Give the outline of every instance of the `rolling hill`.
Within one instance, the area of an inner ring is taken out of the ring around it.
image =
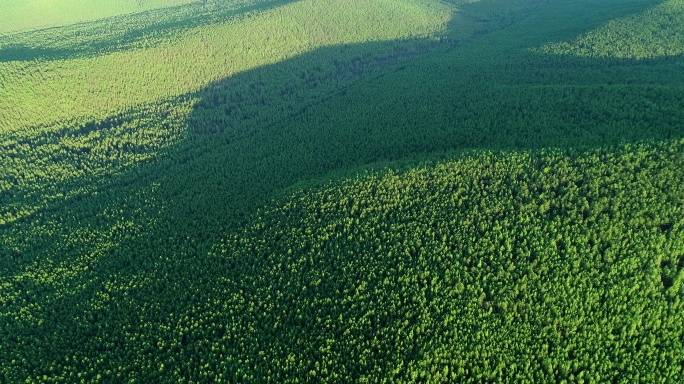
[[[674,382],[684,381],[684,271],[684,61],[682,53],[684,1],[612,0],[602,2],[545,0],[381,0],[125,1],[103,7],[87,1],[11,1],[0,19],[0,292],[0,381],[15,382]],[[26,12],[47,16],[26,21]]]

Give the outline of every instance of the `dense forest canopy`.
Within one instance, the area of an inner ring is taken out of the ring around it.
[[[667,56],[676,56],[684,53],[684,28],[669,28],[670,25],[684,25],[684,1],[678,0],[668,0],[639,13],[611,20],[597,28],[583,34],[571,42],[552,43],[544,46],[542,52],[561,54],[572,54],[593,57],[607,57],[637,59],[643,59]]]
[[[69,0],[9,0],[0,19],[0,382],[680,382],[684,380],[684,48],[684,0],[449,0],[138,0],[107,3]]]

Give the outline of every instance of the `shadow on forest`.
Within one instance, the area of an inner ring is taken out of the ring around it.
[[[131,203],[144,211],[144,233],[120,243],[90,266],[87,278],[93,285],[110,278],[114,270],[119,278],[143,273],[200,274],[207,285],[223,271],[212,267],[205,255],[226,235],[246,224],[254,210],[298,183],[351,174],[366,166],[424,159],[471,149],[507,150],[552,147],[596,147],[641,140],[661,140],[681,136],[681,113],[664,118],[658,126],[655,121],[636,121],[604,113],[607,107],[620,111],[624,94],[610,88],[609,80],[619,85],[628,80],[646,93],[629,106],[647,108],[646,118],[663,118],[661,102],[669,102],[673,111],[684,111],[680,94],[658,85],[651,75],[682,57],[665,60],[641,61],[568,58],[560,59],[527,51],[548,41],[575,21],[575,14],[557,8],[572,6],[560,3],[556,9],[543,8],[541,12],[552,12],[558,18],[542,26],[521,21],[500,28],[491,26],[471,40],[454,45],[428,41],[368,43],[359,45],[327,47],[275,64],[239,74],[183,98],[201,100],[188,120],[187,138],[164,152],[158,162],[133,169],[118,177],[87,180],[105,193],[69,198],[29,219],[50,223],[72,212],[87,219],[105,207],[117,207],[124,195],[141,201]],[[33,251],[38,254],[78,229],[79,219],[61,225],[51,237],[42,238]],[[160,206],[151,206],[134,192],[154,182],[161,186],[153,193]],[[606,7],[596,25],[626,14],[620,7]],[[165,294],[176,295],[186,287],[178,280]],[[125,318],[129,311],[110,308],[108,316]],[[15,254],[16,263],[12,265],[12,274],[27,265]],[[164,308],[172,313],[193,303],[177,302],[178,308]],[[158,260],[161,253],[171,254],[172,263]],[[67,197],[79,185],[63,185]],[[517,46],[506,43],[514,35],[521,36]],[[477,48],[481,42],[490,48],[482,54]],[[642,1],[641,10],[645,9],[653,3]],[[534,23],[542,22],[543,16],[535,16]],[[559,87],[536,87],[550,83]],[[450,31],[460,28],[452,23]]]
[[[200,3],[196,3],[148,11],[136,14],[117,16],[100,20],[13,34],[3,37],[5,41],[0,44],[0,62],[44,60],[66,60],[92,57],[106,53],[118,52],[135,49],[141,46],[148,48],[156,46],[178,33],[189,29],[211,24],[220,23],[255,12],[260,12],[300,0],[267,0],[234,8],[224,7],[210,8]]]
[[[670,116],[664,125],[629,126],[629,114],[618,122],[601,110],[607,105],[619,110],[622,101],[607,85],[627,81],[654,86],[638,107],[651,106],[653,119],[662,112],[657,106],[659,97],[671,102],[681,111],[678,94],[661,87],[649,76],[667,66],[668,60],[611,60],[567,58],[563,61],[527,51],[546,42],[573,19],[573,12],[545,8],[563,21],[551,20],[543,26],[507,21],[523,19],[522,15],[504,18],[476,33],[471,40],[388,42],[326,47],[288,60],[235,75],[180,99],[201,99],[187,121],[189,130],[187,139],[165,150],[159,165],[147,165],[120,176],[87,181],[109,192],[97,197],[67,193],[81,187],[83,181],[61,186],[65,196],[79,196],[60,202],[60,207],[46,207],[35,214],[60,215],[59,211],[92,200],[94,208],[108,205],[104,200],[137,187],[136,178],[144,184],[157,179],[162,186],[161,193],[169,210],[191,222],[190,234],[196,230],[211,243],[226,232],[241,225],[252,210],[294,184],[327,178],[333,174],[349,175],[362,167],[423,159],[471,149],[509,150],[551,147],[584,147],[612,145],[627,141],[671,138],[680,134],[677,115]],[[589,29],[626,14],[623,8],[608,7]],[[512,35],[520,35],[517,45],[495,43],[504,33],[509,42]],[[488,3],[484,1],[461,7],[465,15]],[[643,0],[632,12],[641,12],[653,4]],[[491,47],[484,55],[477,50],[480,43]],[[43,238],[40,247],[55,243],[55,239]],[[453,33],[461,27],[453,21],[447,33]],[[574,88],[581,89],[574,99],[566,97]],[[599,88],[584,88],[593,78]],[[151,238],[159,239],[153,226],[149,228]],[[556,88],[537,86],[546,84],[563,85]],[[101,127],[90,123],[87,130]],[[544,22],[542,14],[534,22]],[[598,117],[603,123],[593,125]]]
[[[673,111],[682,110],[678,94],[656,87],[671,84],[672,79],[651,73],[670,73],[667,60],[652,60],[561,58],[562,62],[527,50],[548,41],[550,33],[528,34],[530,30],[503,20],[503,25],[492,25],[475,34],[471,44],[459,45],[419,42],[410,47],[393,43],[372,43],[351,49],[347,47],[324,48],[271,66],[256,69],[214,84],[192,96],[202,99],[193,115],[188,118],[193,150],[183,151],[180,174],[218,183],[210,190],[222,196],[218,201],[244,201],[247,206],[258,196],[267,196],[292,184],[372,164],[392,163],[400,160],[428,158],[435,154],[474,149],[497,150],[607,146],[631,141],[669,139],[681,134],[679,123],[683,113],[663,118],[659,103],[670,103]],[[496,45],[497,31],[508,26],[504,35],[520,34],[520,46]],[[624,99],[631,90],[615,92],[610,85],[645,86],[645,93],[636,100]],[[604,110],[619,111],[624,107],[640,109],[649,120],[633,121],[633,114],[615,115]],[[625,9],[613,9],[588,28],[628,14]],[[477,56],[479,43],[497,46],[491,52]],[[547,26],[560,29],[572,21],[572,12],[567,12],[563,22]],[[642,1],[629,12],[641,12],[653,3],[649,1]],[[395,44],[390,51],[378,57],[368,54],[385,50],[388,45]],[[326,71],[324,62],[332,59],[335,64]],[[233,186],[221,186],[219,180],[230,180]],[[325,89],[322,85],[336,82],[343,84]],[[216,150],[198,149],[206,142]],[[557,87],[549,89],[537,86],[547,83]],[[453,23],[448,30],[455,31],[460,27]],[[662,124],[654,126],[655,119],[661,119]],[[516,21],[523,18],[506,15]],[[570,76],[566,68],[577,73]],[[472,4],[476,8],[486,2]],[[349,52],[356,52],[349,61]],[[237,106],[249,106],[242,111]]]

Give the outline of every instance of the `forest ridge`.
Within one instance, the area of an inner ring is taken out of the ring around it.
[[[684,0],[575,0],[125,0],[104,4],[91,0],[9,0],[0,15],[0,382],[683,382],[684,370]]]

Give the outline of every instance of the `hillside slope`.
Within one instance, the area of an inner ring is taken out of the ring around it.
[[[228,237],[209,254],[225,272],[215,292],[224,310],[201,313],[199,324],[219,324],[221,338],[210,344],[230,358],[213,357],[223,369],[260,381],[332,380],[410,382],[562,382],[681,381],[684,377],[684,315],[682,301],[684,282],[684,140],[579,153],[554,151],[509,154],[476,153],[461,159],[401,172],[373,173],[310,191],[302,191],[260,212],[244,232]]]
[[[0,42],[0,381],[14,382],[331,381],[446,381],[518,380],[656,381],[655,375],[674,382],[682,380],[682,145],[684,113],[684,62],[675,37],[682,35],[681,1],[438,0],[272,0],[199,2],[50,28],[8,34]]]

